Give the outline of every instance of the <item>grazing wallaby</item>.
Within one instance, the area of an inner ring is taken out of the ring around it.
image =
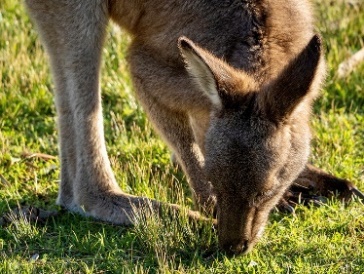
[[[208,213],[215,207],[217,213],[219,244],[225,251],[236,254],[249,251],[260,237],[271,209],[279,202],[294,180],[315,183],[315,178],[326,188],[325,174],[306,164],[308,158],[310,140],[309,119],[312,102],[316,96],[325,71],[320,38],[314,34],[309,4],[303,0],[156,0],[94,0],[86,1],[64,0],[25,0],[26,6],[37,26],[50,59],[55,86],[56,107],[59,119],[61,177],[58,204],[72,211],[83,213],[108,222],[127,225],[133,223],[139,208],[147,208],[159,213],[161,204],[156,201],[126,194],[119,188],[110,166],[104,142],[99,81],[100,59],[107,25],[110,18],[132,35],[128,58],[137,96],[158,132],[164,138],[187,175],[197,204]],[[350,183],[334,179],[332,189],[350,190]],[[198,218],[198,212],[191,211],[189,216]],[[177,211],[178,206],[170,205]]]

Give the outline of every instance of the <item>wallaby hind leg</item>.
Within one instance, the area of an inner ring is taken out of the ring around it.
[[[120,224],[131,224],[135,207],[145,207],[158,212],[160,205],[158,202],[139,197],[128,195],[122,192],[116,182],[107,155],[103,133],[101,105],[101,98],[99,86],[99,76],[101,52],[108,20],[107,1],[99,0],[82,2],[70,0],[49,1],[45,0],[27,0],[26,4],[29,11],[36,23],[51,61],[53,75],[56,83],[56,105],[59,122],[62,170],[60,191],[58,201],[63,206],[70,210],[88,214],[99,219]]]
[[[67,43],[65,39],[66,31],[64,19],[68,13],[63,9],[67,6],[65,1],[54,2],[39,0],[26,0],[25,3],[29,13],[35,22],[42,37],[43,43],[49,56],[53,78],[55,85],[55,99],[58,116],[59,140],[60,147],[61,169],[61,179],[57,202],[60,205],[74,211],[79,209],[74,200],[73,191],[73,182],[76,175],[76,134],[73,119],[70,97],[71,97],[69,83],[66,76],[67,71],[66,67]]]

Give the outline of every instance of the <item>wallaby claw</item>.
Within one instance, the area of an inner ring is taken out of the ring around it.
[[[293,215],[295,214],[295,210],[294,208],[286,199],[282,198],[282,199],[278,205],[277,206],[278,211],[289,214],[293,214]]]
[[[360,200],[362,202],[364,202],[364,194],[355,187],[354,186],[351,190],[353,194],[357,196]]]

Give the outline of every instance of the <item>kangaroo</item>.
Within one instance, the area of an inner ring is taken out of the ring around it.
[[[60,143],[61,179],[57,203],[66,209],[116,224],[127,225],[133,224],[139,211],[146,208],[159,215],[162,204],[154,200],[127,194],[119,188],[112,171],[104,143],[99,79],[101,52],[105,38],[106,29],[110,19],[131,35],[132,39],[127,57],[136,95],[156,130],[169,146],[179,164],[187,175],[197,207],[206,214],[216,211],[219,245],[225,252],[233,254],[247,253],[254,246],[262,234],[270,212],[285,196],[293,182],[305,182],[318,188],[351,192],[354,187],[350,182],[338,179],[307,164],[311,138],[309,123],[312,102],[316,98],[325,74],[325,68],[321,38],[314,33],[313,20],[309,3],[304,0],[160,0],[156,1],[100,0],[83,1],[65,0],[25,0],[27,9],[36,24],[49,57],[55,86],[55,101],[57,111]],[[190,210],[189,217],[197,219],[202,218],[198,212]],[[174,210],[179,211],[179,205],[170,205]]]

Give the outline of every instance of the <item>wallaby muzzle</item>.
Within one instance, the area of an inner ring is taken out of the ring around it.
[[[262,234],[268,214],[263,214],[258,207],[251,206],[247,203],[239,203],[233,200],[232,204],[221,201],[221,205],[218,208],[218,213],[217,217],[218,221],[218,225],[219,247],[229,255],[234,255],[245,254],[251,250]]]

